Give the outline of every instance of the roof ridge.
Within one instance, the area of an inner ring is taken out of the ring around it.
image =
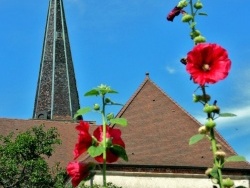
[[[156,84],[151,80],[150,80],[152,83],[153,84],[165,95],[177,106],[184,112],[193,120],[199,124],[199,125],[203,125],[201,123],[188,112],[182,107],[171,97],[165,92]]]
[[[146,74],[146,78],[144,80],[140,85],[139,87],[132,95],[126,103],[122,108],[117,114],[116,117],[117,117],[121,116],[131,103],[134,99],[139,93],[143,87],[150,79],[148,76],[148,74]]]
[[[73,121],[67,120],[61,120],[45,119],[25,119],[17,118],[13,119],[15,118],[10,118],[0,117],[0,120],[11,121],[28,121],[39,122],[43,122],[44,125],[46,122],[49,123],[58,122],[67,124],[70,123],[74,124],[72,123],[77,123],[76,121],[72,120]]]

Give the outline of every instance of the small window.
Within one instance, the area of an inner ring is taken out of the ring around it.
[[[50,116],[50,111],[41,111],[37,113],[37,117],[35,118],[40,119],[51,119]]]
[[[63,38],[62,32],[57,32],[56,34],[56,38],[60,40],[61,39]]]

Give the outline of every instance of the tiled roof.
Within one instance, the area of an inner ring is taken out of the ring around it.
[[[161,169],[172,167],[176,168],[185,167],[192,169],[192,167],[208,167],[212,165],[212,156],[208,140],[205,139],[194,145],[190,146],[188,144],[189,138],[197,133],[200,123],[183,109],[147,77],[135,93],[120,111],[117,116],[124,117],[128,120],[128,126],[120,129],[122,130],[122,137],[126,145],[126,150],[129,158],[128,162],[120,160],[112,166],[120,169],[130,169],[134,167],[139,169],[144,168],[144,169],[154,167]],[[22,132],[33,126],[44,124],[46,128],[55,127],[57,128],[63,144],[56,146],[55,153],[48,160],[51,166],[56,162],[60,162],[62,167],[65,167],[69,161],[73,160],[73,149],[77,139],[77,132],[75,129],[76,123],[67,121],[39,120],[25,120],[0,118],[0,135],[6,135],[11,132]],[[230,156],[236,154],[226,141],[216,132],[217,137],[225,152]],[[231,163],[225,167],[240,169],[250,169],[249,163],[245,162],[239,163]],[[92,133],[95,126],[91,126],[91,133]],[[84,159],[84,156],[79,158]]]
[[[122,128],[122,137],[126,144],[126,149],[129,159],[128,163],[120,160],[118,164],[147,165],[183,166],[200,167],[207,167],[212,165],[212,154],[209,141],[206,138],[190,147],[188,143],[190,137],[198,133],[198,128],[202,125],[175,102],[154,83],[150,79],[147,75],[144,81],[135,93],[116,116],[126,118],[128,122],[128,127]],[[217,131],[216,134],[219,142],[228,156],[236,155],[235,151],[230,146]],[[226,167],[235,168],[246,168],[250,169],[249,163],[245,162],[228,164]]]
[[[65,167],[68,163],[69,161],[73,160],[73,152],[74,146],[77,140],[77,134],[78,134],[75,128],[76,123],[65,121],[60,121],[38,120],[28,120],[14,119],[10,119],[0,118],[0,134],[2,135],[6,135],[12,132],[16,133],[23,132],[30,128],[34,126],[38,126],[42,124],[44,124],[46,129],[53,127],[57,128],[60,135],[60,139],[62,140],[62,144],[60,145],[56,145],[55,148],[55,152],[48,160],[50,165],[53,166],[56,162],[60,162],[62,167]]]

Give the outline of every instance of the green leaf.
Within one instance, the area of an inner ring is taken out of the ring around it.
[[[232,113],[221,113],[220,112],[219,117],[233,117],[238,116]]]
[[[91,157],[96,157],[102,154],[105,150],[106,149],[102,146],[91,146],[88,148],[88,152]]]
[[[113,102],[111,102],[112,105],[116,105],[123,106],[125,105],[119,103]]]
[[[92,109],[89,107],[86,107],[79,109],[74,116],[74,119],[79,116],[82,115],[83,115],[91,111]]]
[[[197,134],[193,136],[189,139],[189,145],[192,145],[203,139],[205,136],[206,135],[201,134]]]
[[[127,126],[127,120],[124,118],[117,118],[113,119],[110,119],[110,122],[113,124],[117,124],[123,126],[123,127]]]
[[[119,93],[116,91],[111,89],[112,90],[110,90],[106,93]]]
[[[217,167],[213,167],[211,172],[210,173],[210,174],[213,178],[218,179],[219,177],[218,172],[218,168]]]
[[[100,95],[99,90],[95,89],[93,89],[89,91],[84,94],[84,96],[96,96]]]
[[[126,161],[128,161],[128,157],[126,153],[126,150],[124,148],[119,145],[113,145],[110,149],[110,151],[121,158]]]
[[[239,162],[246,161],[246,158],[242,156],[234,155],[235,156],[231,156],[225,159],[225,162]]]
[[[197,13],[199,14],[197,15],[208,16],[207,13],[203,12],[199,12],[201,13]]]
[[[111,93],[118,93],[118,92],[109,88],[108,89],[104,88],[102,89],[100,89],[100,91],[102,94]]]
[[[116,91],[109,88],[111,87],[97,87],[99,88],[95,88],[85,93],[84,96],[93,96],[104,95],[108,93],[119,93]]]

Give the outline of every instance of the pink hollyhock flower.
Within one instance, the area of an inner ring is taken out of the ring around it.
[[[121,131],[118,129],[112,128],[108,126],[106,126],[106,139],[111,141],[112,143],[112,145],[118,145],[124,148],[125,148],[125,144],[121,138]],[[119,156],[118,156],[114,153],[108,148],[107,149],[107,155],[106,162],[108,163],[112,163],[118,160]],[[94,132],[93,133],[94,137],[100,142],[104,141],[103,140],[103,126],[98,126]],[[95,160],[101,163],[103,162],[103,155],[98,155],[100,156],[95,157]]]
[[[67,174],[72,178],[71,180],[73,187],[79,186],[77,185],[83,180],[87,178],[90,174],[89,168],[89,164],[84,163],[80,162],[70,162],[67,166]]]
[[[80,124],[75,128],[79,131],[78,138],[78,142],[76,143],[74,151],[73,150],[74,155],[74,159],[78,158],[81,154],[88,150],[88,149],[92,144],[92,138],[90,134],[89,133],[89,124],[88,122],[80,121]]]
[[[216,44],[204,43],[202,43],[195,46],[192,51],[190,51],[187,55],[187,60],[186,58],[187,63],[186,68],[187,72],[189,72],[195,83],[199,84],[199,85],[203,86],[207,83],[208,84],[213,84],[227,77],[228,74],[231,67],[231,61],[228,56],[228,54],[226,50],[220,46]]]
[[[173,21],[175,17],[179,15],[180,13],[184,13],[185,11],[181,9],[183,8],[175,6],[173,10],[167,15],[167,20],[169,21]]]

